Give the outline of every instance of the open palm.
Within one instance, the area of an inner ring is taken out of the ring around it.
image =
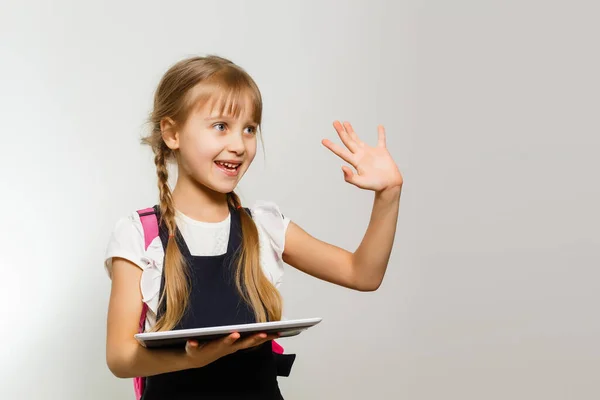
[[[361,141],[349,122],[346,122],[342,125],[339,121],[335,121],[333,125],[346,148],[338,145],[327,139],[322,140],[322,144],[342,159],[352,165],[356,171],[356,174],[347,166],[342,166],[345,180],[350,183],[360,188],[375,191],[382,191],[389,188],[402,186],[403,182],[403,177],[397,166],[386,147],[385,131],[383,126],[378,126],[378,141],[376,146],[372,147]]]

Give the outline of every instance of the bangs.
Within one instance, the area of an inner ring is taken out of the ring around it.
[[[260,93],[249,83],[238,80],[235,82],[226,82],[217,78],[200,83],[191,91],[187,109],[196,111],[205,108],[210,115],[216,115],[229,117],[237,119],[246,114],[251,121],[260,126],[262,114],[262,104]]]

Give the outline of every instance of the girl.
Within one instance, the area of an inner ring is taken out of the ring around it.
[[[143,212],[135,212],[117,222],[108,246],[105,265],[112,282],[107,325],[107,365],[116,377],[144,377],[142,399],[195,399],[199,398],[282,399],[277,382],[278,368],[271,341],[277,336],[260,334],[241,339],[239,333],[202,345],[190,340],[184,350],[150,350],[140,346],[134,338],[140,324],[143,330],[155,331],[281,320],[282,301],[277,288],[281,282],[284,262],[319,279],[360,291],[375,291],[382,282],[394,240],[403,178],[386,148],[384,129],[380,125],[377,144],[374,148],[362,142],[349,123],[333,124],[346,149],[326,139],[321,142],[335,154],[353,166],[356,173],[346,166],[342,167],[346,182],[375,193],[370,223],[360,246],[353,253],[314,238],[281,213],[275,204],[261,201],[251,208],[243,208],[234,190],[254,159],[262,115],[261,95],[255,82],[242,68],[221,57],[207,56],[183,60],[171,67],[159,82],[150,119],[152,130],[143,140],[154,152],[160,198],[160,204]],[[141,217],[157,215],[158,235],[147,244]],[[178,168],[177,183],[171,192],[169,185],[167,163],[174,159]]]

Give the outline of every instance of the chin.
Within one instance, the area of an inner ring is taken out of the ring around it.
[[[233,186],[231,186],[227,188],[224,187],[216,190],[218,192],[223,194],[227,194],[233,192],[235,189],[237,185]]]
[[[226,194],[232,192],[237,186],[237,184],[233,185],[229,184],[225,184],[216,182],[212,182],[208,185],[204,185],[214,192],[222,194]]]
[[[238,181],[229,182],[221,180],[216,179],[212,179],[210,180],[209,185],[205,185],[208,187],[212,190],[219,193],[226,194],[232,192],[237,187]]]

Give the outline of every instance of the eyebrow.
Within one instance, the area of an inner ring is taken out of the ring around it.
[[[217,115],[219,116],[208,117],[204,118],[205,121],[222,120],[232,120],[233,118],[228,116],[222,115]],[[249,121],[246,123],[257,125],[257,123],[253,121]]]
[[[218,116],[207,117],[203,120],[207,121],[219,119],[229,119],[231,118],[224,115],[216,115]]]

